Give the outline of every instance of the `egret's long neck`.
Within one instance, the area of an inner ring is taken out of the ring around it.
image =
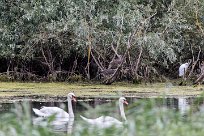
[[[126,121],[126,115],[125,117],[124,107],[122,102],[119,102],[119,106],[120,112],[121,117]]]
[[[67,97],[68,103],[68,109],[69,115],[70,117],[74,117],[74,115],[73,111],[71,98],[69,96]]]

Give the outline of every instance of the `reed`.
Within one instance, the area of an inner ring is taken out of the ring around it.
[[[119,129],[113,127],[105,129],[97,128],[88,125],[79,118],[76,116],[72,133],[71,135],[75,136],[88,136],[92,135],[111,136],[116,136],[120,135],[125,136],[163,136],[161,135],[170,136],[192,136],[203,135],[204,131],[203,127],[204,125],[204,114],[197,108],[190,107],[192,108],[184,114],[182,114],[176,109],[168,109],[167,107],[159,105],[158,103],[153,100],[148,101],[146,100],[140,100],[130,105],[125,110],[128,122],[124,123],[124,127]],[[52,126],[49,126],[49,121],[46,126],[32,125],[32,117],[30,111],[31,111],[28,103],[23,103],[22,105],[16,104],[15,108],[11,112],[7,113],[2,113],[0,117],[0,136],[41,136],[70,135],[65,132],[57,132],[52,129]],[[109,104],[102,106],[102,108],[94,108],[95,116],[108,113],[110,108],[110,112],[112,112]],[[93,114],[93,110],[87,110],[86,115]],[[107,110],[103,113],[102,109]]]

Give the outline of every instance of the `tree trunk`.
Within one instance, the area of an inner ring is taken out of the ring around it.
[[[134,78],[135,76],[138,81],[138,76],[137,72],[138,72],[139,65],[141,58],[141,57],[143,50],[141,46],[138,58],[136,64],[135,69],[133,73],[134,73]]]

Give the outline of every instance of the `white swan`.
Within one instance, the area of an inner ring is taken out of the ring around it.
[[[102,116],[98,118],[94,119],[89,119],[84,117],[80,115],[81,118],[88,123],[97,127],[102,128],[107,128],[113,126],[117,127],[121,127],[123,123],[120,121],[112,117],[108,116]],[[124,110],[124,105],[122,104],[126,104],[127,105],[128,103],[126,99],[127,98],[121,97],[120,96],[119,102],[119,106],[121,118],[122,117],[126,122],[126,118]]]
[[[35,114],[41,117],[49,117],[53,115],[55,115],[55,119],[59,121],[59,120],[61,121],[65,121],[65,122],[69,121],[69,118],[74,117],[74,115],[72,105],[72,99],[75,103],[76,101],[76,97],[74,93],[70,93],[67,95],[68,107],[68,112],[70,113],[68,113],[62,109],[57,107],[47,107],[43,106],[40,110],[35,108],[33,108],[33,110]]]

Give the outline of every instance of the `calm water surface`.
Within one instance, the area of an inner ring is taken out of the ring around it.
[[[166,106],[167,108],[174,109],[181,111],[186,110],[184,109],[188,107],[186,106],[192,105],[192,104],[195,99],[196,98],[127,98],[127,100],[129,104],[130,105],[136,102],[141,100],[145,101],[146,100],[148,101],[152,99],[153,100],[159,105],[162,106]],[[95,108],[95,107],[100,105],[107,104],[115,106],[117,106],[116,103],[119,100],[116,98],[87,98],[81,97],[83,98],[77,98],[77,102],[75,104],[74,102],[72,103],[74,112],[77,113],[82,113],[82,112],[87,110],[87,106],[89,107]],[[29,101],[30,107],[39,109],[43,106],[52,106],[60,107],[66,110],[67,110],[67,102],[59,102],[55,101],[51,102],[41,102]],[[0,112],[7,112],[11,110],[11,109],[15,107],[13,103],[0,103]],[[19,102],[17,103],[21,103],[23,102]]]
[[[87,110],[92,111],[92,118],[94,118],[102,115],[93,114],[94,108],[101,107],[102,107],[101,109],[99,108],[102,112],[103,110],[105,114],[107,110],[108,111],[114,113],[114,114],[119,113],[118,107],[116,103],[119,100],[116,98],[77,98],[77,102],[75,103],[73,103],[73,109],[76,116],[75,117],[75,121],[80,120],[79,116],[80,114],[84,115]],[[157,106],[164,106],[170,109],[178,111],[184,114],[189,107],[189,105],[192,105],[195,100],[195,98],[147,98],[127,98],[127,100],[129,103],[129,105],[131,105],[138,101],[147,101],[154,100]],[[30,106],[30,110],[32,114],[33,118],[41,121],[41,119],[38,119],[34,114],[32,110],[32,108],[36,108],[39,109],[43,106],[52,106],[61,107],[61,108],[66,110],[67,112],[67,102],[35,102],[29,101]],[[0,103],[0,113],[9,112],[11,109],[15,107],[13,103]],[[57,126],[53,126],[56,131],[68,131],[69,127],[71,129],[73,124],[72,122],[70,127],[66,122],[65,124]],[[103,104],[104,105],[108,105],[106,106],[111,108],[109,109],[103,108]],[[124,107],[127,108],[127,106]]]

